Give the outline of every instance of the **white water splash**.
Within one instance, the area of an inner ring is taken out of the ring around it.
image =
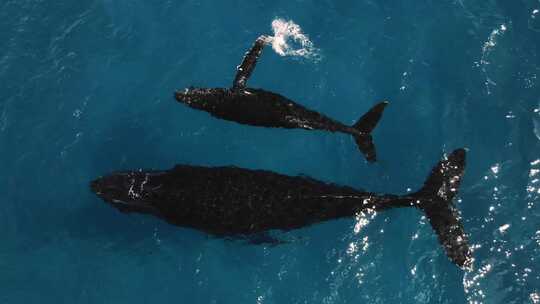
[[[532,293],[530,294],[530,298],[532,302],[532,303],[537,304],[535,303],[540,303],[540,297],[539,293],[538,293],[534,292],[536,293]]]
[[[281,56],[288,56],[301,57],[312,60],[317,61],[321,60],[320,50],[314,47],[308,36],[303,33],[301,27],[291,20],[287,21],[279,18],[272,21],[272,28],[274,35],[266,37],[266,42],[270,44],[275,52]]]

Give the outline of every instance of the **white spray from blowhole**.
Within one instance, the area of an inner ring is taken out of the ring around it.
[[[265,36],[266,42],[271,45],[273,50],[280,56],[287,56],[300,57],[318,62],[321,59],[320,50],[314,47],[308,36],[303,33],[301,27],[291,20],[288,21],[278,18],[272,21],[272,28],[274,35],[272,36]]]

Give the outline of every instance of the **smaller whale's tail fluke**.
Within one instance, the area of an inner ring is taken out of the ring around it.
[[[384,110],[388,103],[389,102],[385,101],[377,104],[373,107],[356,122],[352,127],[362,133],[359,135],[353,135],[359,149],[365,156],[368,162],[376,162],[376,151],[371,134],[372,131],[376,126],[382,116]]]
[[[452,202],[453,198],[458,192],[465,165],[466,149],[456,149],[442,160],[434,167],[426,180],[422,189],[412,195],[413,204],[424,211],[431,225],[435,231],[441,244],[444,248],[448,257],[456,264],[461,267],[470,267],[472,262],[472,255],[459,213]]]

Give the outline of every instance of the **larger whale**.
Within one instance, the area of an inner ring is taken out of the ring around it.
[[[353,136],[360,150],[369,162],[374,162],[376,158],[376,153],[371,134],[382,114],[387,102],[378,103],[364,115],[352,126],[346,125],[317,112],[309,109],[281,95],[261,89],[247,88],[246,83],[255,67],[264,47],[268,41],[268,37],[260,36],[245,56],[240,66],[237,67],[237,71],[232,88],[188,88],[174,92],[177,101],[196,109],[205,111],[218,118],[254,126],[284,128],[298,128],[310,130],[322,130],[345,133]]]
[[[269,171],[251,170],[234,167],[207,167],[179,165],[170,170],[160,171],[139,170],[113,173],[92,181],[90,186],[93,192],[120,211],[152,214],[178,226],[193,228],[221,237],[242,237],[259,234],[272,230],[290,230],[333,219],[351,217],[365,209],[379,211],[391,208],[406,207],[415,207],[423,211],[429,220],[449,258],[460,267],[467,266],[471,263],[471,253],[458,212],[451,201],[458,191],[465,165],[465,149],[457,149],[445,157],[436,165],[420,190],[414,193],[402,195],[379,194],[349,187],[326,183],[308,177],[283,175]]]

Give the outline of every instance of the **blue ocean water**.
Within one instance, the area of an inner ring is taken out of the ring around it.
[[[0,248],[0,303],[481,303],[540,303],[540,82],[540,2],[536,0],[298,1],[186,1],[98,0],[67,1],[7,0],[0,3]],[[368,217],[369,223],[358,230],[360,219],[337,220],[281,234],[289,243],[277,246],[257,246],[211,237],[197,231],[175,227],[149,216],[119,213],[90,192],[88,184],[93,178],[120,169],[151,168],[168,169],[176,164],[225,165],[265,169],[292,175],[305,174],[318,179],[386,193],[401,193],[419,188],[431,168],[445,152],[461,147],[469,148],[467,168],[457,204],[475,250],[474,270],[465,272],[449,262],[427,221],[418,210],[392,210]],[[391,101],[374,135],[380,162],[368,165],[349,136],[320,132],[255,128],[216,119],[174,102],[173,91],[189,86],[229,87],[242,57],[258,35],[271,33],[270,23],[276,18],[293,19],[321,52],[319,61],[282,57],[267,48],[250,80],[250,86],[272,90],[345,123],[353,123],[377,101]]]

